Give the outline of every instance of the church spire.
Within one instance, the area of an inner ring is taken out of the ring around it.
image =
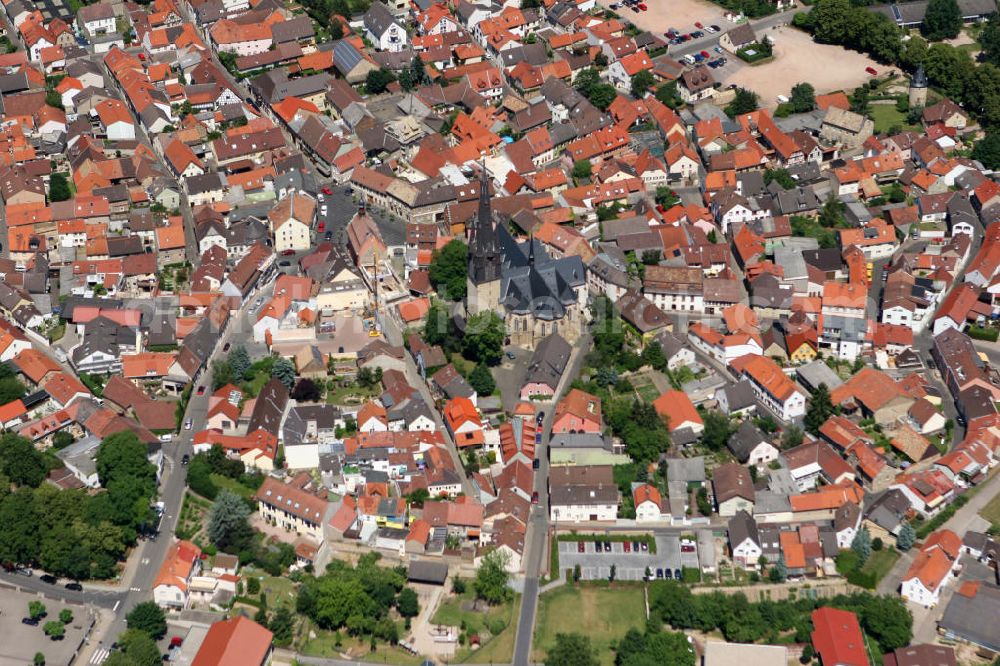
[[[493,222],[487,170],[484,163],[481,168],[479,205],[476,220],[470,224],[469,233],[468,274],[473,283],[478,284],[500,280],[500,257],[499,242],[496,229]]]

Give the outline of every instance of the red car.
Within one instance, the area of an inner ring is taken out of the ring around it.
[[[321,232],[325,231],[325,222],[321,221],[319,223],[317,228],[319,232]]]
[[[324,187],[323,186],[322,191],[324,195],[332,195],[332,189],[328,187]]]
[[[700,52],[700,55],[706,59],[711,57],[709,52],[704,50]]]
[[[280,256],[291,256],[295,254],[295,250],[290,249],[283,251]]]
[[[204,395],[205,391],[206,390],[204,385],[198,387],[197,391],[197,395],[200,396]]]
[[[538,491],[534,491],[532,494],[531,499],[531,503],[534,504],[538,504],[539,502],[539,496]]]
[[[640,3],[638,6],[639,10],[642,11],[647,11],[648,7],[644,4]]]
[[[867,73],[873,76],[877,75],[877,71],[872,67],[866,67],[865,69],[866,73]]]
[[[697,22],[694,24],[696,28],[701,29],[705,28],[704,27],[702,23],[698,22]]]

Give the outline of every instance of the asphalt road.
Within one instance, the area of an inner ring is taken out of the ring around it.
[[[539,503],[532,507],[526,538],[523,568],[525,579],[515,641],[513,665],[525,665],[530,663],[531,648],[539,591],[539,576],[545,565],[544,559],[548,540],[548,485],[549,465],[547,449],[553,423],[554,406],[565,392],[570,383],[578,374],[591,341],[589,334],[584,334],[574,346],[574,355],[565,371],[557,394],[552,401],[538,405],[544,412],[542,445],[536,448],[535,456],[539,459],[539,468],[535,474],[534,489],[538,493]]]
[[[707,33],[701,38],[689,41],[679,45],[672,45],[668,47],[667,54],[675,60],[689,54],[694,54],[704,50],[711,52],[715,58],[719,55],[713,51],[714,47],[719,45],[719,39],[729,29],[724,26],[720,26],[726,29],[714,34]],[[751,20],[750,24],[758,36],[762,36],[769,30],[778,26],[789,24],[796,12],[809,12],[812,7],[802,6],[756,20]],[[723,55],[731,61],[735,58],[726,51]],[[623,18],[627,18],[629,12],[622,13]],[[662,37],[662,32],[656,35]],[[670,27],[666,26],[663,31]]]

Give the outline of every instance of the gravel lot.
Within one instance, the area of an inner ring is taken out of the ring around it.
[[[703,0],[672,0],[668,2],[645,2],[648,8],[646,12],[634,12],[630,9],[623,7],[616,10],[622,18],[626,19],[641,29],[648,30],[660,36],[670,28],[686,33],[696,29],[694,25],[697,21],[707,25],[717,24],[724,32],[735,25],[723,19],[723,11],[720,6]],[[599,5],[605,7],[613,4],[613,0],[598,0]]]
[[[723,87],[735,85],[753,90],[758,94],[762,106],[774,109],[777,105],[777,95],[788,95],[791,87],[800,82],[810,82],[818,94],[841,90],[849,92],[871,77],[864,69],[873,66],[880,76],[887,72],[888,68],[859,53],[836,46],[815,44],[809,35],[791,27],[781,27],[766,33],[775,37],[774,60],[761,65],[740,67],[722,81]]]

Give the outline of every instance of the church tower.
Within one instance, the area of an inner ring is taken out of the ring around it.
[[[928,82],[923,65],[919,65],[916,72],[910,81],[908,95],[910,108],[922,108],[926,106],[928,90]]]
[[[487,310],[499,311],[501,256],[498,234],[494,225],[491,207],[487,174],[483,164],[480,180],[480,194],[478,212],[468,231],[468,266],[466,308],[467,316],[471,316]]]

